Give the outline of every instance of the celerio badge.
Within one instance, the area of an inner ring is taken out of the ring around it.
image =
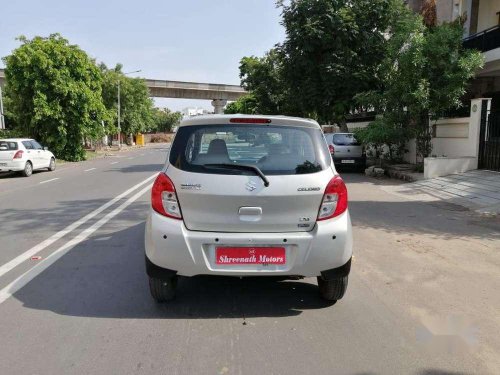
[[[300,192],[315,191],[319,191],[321,190],[320,187],[301,187],[296,190]]]

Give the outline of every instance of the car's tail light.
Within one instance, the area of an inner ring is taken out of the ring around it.
[[[15,154],[13,158],[14,159],[21,159],[23,155],[23,150],[18,150]]]
[[[164,173],[160,173],[153,184],[152,191],[152,208],[161,215],[176,219],[182,219],[182,216],[175,189],[173,182]]]
[[[334,146],[330,144],[328,147],[329,149],[331,155],[332,153],[332,156],[335,152]]]
[[[319,210],[318,215],[318,221],[330,219],[335,217],[343,213],[347,210],[348,204],[348,195],[346,186],[344,182],[340,176],[334,176],[330,181],[326,187],[322,203]]]

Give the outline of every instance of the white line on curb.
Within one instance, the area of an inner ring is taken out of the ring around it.
[[[0,304],[4,302],[15,293],[50,266],[74,247],[83,241],[114,217],[139,198],[150,189],[152,185],[148,185],[112,211],[88,228],[83,231],[71,240],[56,250],[35,266],[18,277],[4,288],[0,292]]]
[[[47,239],[23,253],[19,255],[15,258],[1,266],[0,267],[0,277],[2,276],[20,264],[29,259],[64,236],[72,232],[80,226],[117,202],[141,186],[147,183],[157,176],[156,174],[139,183],[109,201],[100,207],[56,233]]]
[[[58,178],[54,178],[52,179],[47,180],[40,182],[39,183],[39,184],[43,184],[53,181],[60,179]]]
[[[110,165],[116,164],[119,162],[117,161],[109,163],[112,164]]]
[[[93,168],[89,168],[91,169],[84,170],[84,172],[88,172],[97,169],[95,167]]]

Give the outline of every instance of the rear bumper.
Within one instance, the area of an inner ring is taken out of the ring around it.
[[[204,275],[248,276],[302,276],[309,277],[322,275],[326,278],[338,268],[344,266],[344,271],[348,273],[350,268],[345,268],[352,256],[352,234],[350,217],[348,212],[334,219],[317,223],[314,229],[310,232],[274,233],[240,233],[191,231],[187,229],[182,221],[164,217],[151,210],[146,224],[145,241],[146,262],[148,274],[160,277],[162,274],[187,276]],[[215,250],[217,246],[284,246],[286,253],[286,262],[282,265],[216,265],[215,260]]]
[[[22,160],[20,161],[0,161],[0,172],[16,171],[20,171],[24,170],[25,163],[26,162]]]

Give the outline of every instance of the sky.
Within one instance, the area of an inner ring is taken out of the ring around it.
[[[93,58],[110,66],[122,63],[124,72],[142,70],[139,74],[130,75],[156,79],[233,84],[239,84],[239,62],[242,57],[252,55],[261,56],[276,44],[284,39],[284,31],[280,23],[280,10],[276,9],[274,0],[146,0],[138,1],[124,0],[120,1],[110,0],[0,0],[0,56],[5,57],[20,44],[15,38],[22,34],[29,38],[36,36],[46,36],[58,32],[73,44],[77,44]],[[212,109],[209,101],[170,99],[157,99],[155,104],[177,110],[193,106]],[[0,67],[5,67],[1,61]]]

